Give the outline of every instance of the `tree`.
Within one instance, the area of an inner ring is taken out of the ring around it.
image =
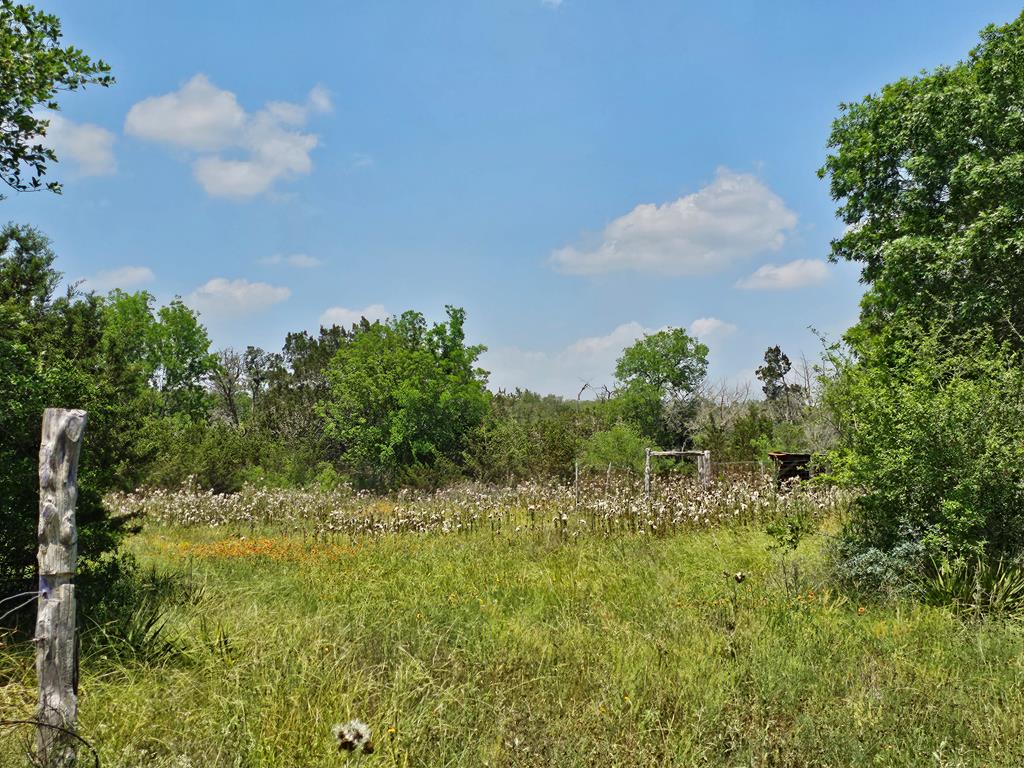
[[[165,415],[179,415],[193,422],[205,421],[208,409],[205,384],[217,367],[217,356],[210,352],[210,341],[205,328],[199,321],[198,315],[176,297],[167,305],[157,309],[153,354],[154,380],[162,396],[162,410]]]
[[[58,161],[54,151],[46,146],[44,140],[49,123],[41,109],[58,110],[56,98],[59,91],[75,91],[90,85],[109,86],[114,82],[109,66],[101,60],[93,60],[76,47],[61,45],[61,25],[58,17],[9,0],[0,0],[0,179],[15,191],[45,188],[59,193],[61,188],[58,182],[43,182],[48,163]]]
[[[246,386],[244,379],[245,366],[242,356],[231,348],[225,348],[218,353],[218,364],[212,375],[212,382],[214,390],[218,397],[218,405],[223,416],[236,428],[241,425],[240,406],[239,400]]]
[[[615,373],[617,378],[628,386],[637,383],[656,388],[663,396],[672,399],[690,397],[706,378],[708,347],[689,335],[681,328],[671,328],[646,335],[624,351],[618,360]]]
[[[448,320],[428,328],[422,314],[408,311],[383,323],[364,323],[336,352],[326,372],[330,390],[320,407],[328,436],[337,441],[345,461],[364,485],[388,485],[400,479],[439,477],[452,470],[462,459],[470,437],[487,413],[489,394],[485,387],[487,374],[475,365],[484,347],[465,345],[463,309],[446,306]]]
[[[991,327],[999,340],[1024,348],[1024,201],[1024,66],[1024,14],[1008,25],[987,27],[965,61],[893,83],[857,103],[841,105],[841,115],[833,124],[829,144],[832,149],[818,175],[827,178],[846,232],[832,243],[831,259],[861,263],[861,277],[866,286],[859,324],[846,336],[859,350],[887,336],[904,336],[905,328],[940,329],[949,342],[974,328]]]
[[[762,390],[769,402],[774,402],[784,397],[789,390],[785,378],[786,374],[791,370],[791,362],[787,355],[777,345],[766,350],[764,357],[764,364],[756,369],[756,376],[762,383]]]
[[[903,362],[894,369],[831,356],[839,371],[836,384],[826,392],[827,403],[840,422],[840,442],[830,456],[835,478],[861,490],[846,531],[850,551],[863,555],[864,551],[890,552],[910,542],[921,557],[938,561],[987,555],[997,558],[1016,558],[1024,547],[1024,371],[1020,354],[994,341],[988,331],[974,335],[974,351],[969,357],[950,350],[937,333],[898,343],[888,353]]]
[[[681,328],[671,328],[645,336],[625,350],[617,362],[616,377],[623,384],[616,394],[625,418],[639,427],[646,436],[655,443],[669,445],[680,444],[686,440],[687,425],[691,417],[695,393],[706,378],[708,347],[689,335]]]
[[[1007,25],[987,27],[965,61],[893,83],[858,103],[842,105],[828,144],[832,150],[818,174],[827,178],[847,230],[832,243],[831,259],[858,262],[866,288],[858,324],[845,335],[852,354],[838,364],[823,396],[839,432],[839,444],[831,457],[836,477],[859,490],[845,539],[849,561],[911,550],[934,558],[1019,555],[1024,546],[1020,536],[1021,476],[1021,356],[1024,346],[1024,140],[1024,15]]]
[[[123,446],[135,418],[133,405],[145,382],[133,377],[115,357],[105,357],[104,330],[104,302],[94,295],[77,295],[73,290],[63,297],[53,297],[62,275],[54,268],[55,256],[46,237],[34,229],[9,225],[0,232],[0,499],[4,508],[0,520],[0,593],[5,594],[30,578],[35,561],[38,508],[38,458],[40,418],[45,407],[57,405],[88,410],[89,425],[80,465],[77,521],[83,573],[96,569],[104,554],[113,551],[124,522],[111,519],[102,505],[102,493],[118,485],[128,455]]]

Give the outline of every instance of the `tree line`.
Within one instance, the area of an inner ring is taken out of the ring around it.
[[[824,480],[853,488],[857,497],[836,547],[836,561],[860,583],[891,584],[945,563],[1020,561],[1024,546],[1024,177],[1024,15],[1007,25],[987,27],[964,61],[896,81],[857,102],[841,105],[821,170],[846,230],[832,242],[830,258],[858,263],[865,288],[858,322],[810,368],[795,369],[781,348],[771,347],[758,371],[763,401],[706,386],[708,347],[681,329],[659,330],[624,351],[614,372],[619,385],[591,400],[569,400],[522,391],[490,393],[478,361],[483,348],[464,338],[465,312],[449,306],[441,323],[411,311],[380,322],[289,333],[280,352],[212,350],[201,320],[178,299],[160,307],[148,293],[55,293],[61,279],[48,239],[32,227],[9,224],[0,234],[0,544],[0,581],[22,581],[31,570],[36,496],[34,467],[39,415],[46,405],[80,406],[90,412],[79,504],[83,556],[98,563],[126,523],[106,518],[100,498],[110,488],[191,483],[222,492],[252,483],[433,487],[464,478],[495,482],[568,473],[578,456],[589,465],[627,464],[645,445],[710,448],[720,460],[753,461],[771,448],[821,450],[831,471]],[[57,109],[57,93],[113,84],[108,65],[62,43],[59,19],[12,0],[0,0],[0,177],[14,191],[61,187],[43,179],[57,156],[45,146],[45,108]]]

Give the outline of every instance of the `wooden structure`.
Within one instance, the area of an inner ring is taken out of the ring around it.
[[[795,479],[806,480],[811,478],[811,465],[812,454],[808,453],[778,452],[769,452],[769,457],[774,461],[776,481],[780,483]]]
[[[76,764],[76,740],[74,734],[77,716],[78,657],[75,631],[76,615],[73,579],[77,563],[77,535],[76,516],[78,459],[87,417],[85,411],[50,408],[44,412],[39,457],[40,502],[38,531],[39,543],[38,552],[39,596],[34,641],[37,649],[36,663],[39,688],[37,750],[39,764],[48,768],[65,768]]]
[[[710,451],[681,450],[654,451],[648,447],[645,457],[644,482],[645,493],[650,496],[651,486],[651,458],[667,456],[684,457],[695,457],[697,462],[698,480],[703,486],[711,483],[711,464]]]

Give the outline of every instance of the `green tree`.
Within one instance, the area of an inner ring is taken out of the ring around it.
[[[845,335],[853,356],[842,362],[826,388],[825,401],[839,432],[839,446],[831,458],[838,478],[862,489],[846,538],[849,561],[874,557],[864,553],[925,552],[930,556],[956,558],[980,552],[1018,555],[1024,543],[1014,532],[1020,527],[1020,354],[1024,349],[1024,165],[1024,19],[1024,15],[1007,25],[987,27],[965,61],[892,83],[857,103],[843,105],[830,137],[831,151],[819,173],[828,180],[846,231],[832,243],[831,259],[858,262],[866,288],[858,324]]]
[[[1024,347],[1024,215],[1024,62],[1024,15],[1008,25],[983,29],[980,44],[960,63],[894,82],[859,102],[841,105],[842,114],[833,124],[829,145],[832,150],[818,174],[829,179],[832,197],[839,203],[837,214],[848,227],[832,244],[831,259],[859,262],[867,289],[861,304],[861,321],[847,336],[858,348],[913,327],[940,329],[949,340],[975,328],[992,327],[998,340]]]
[[[687,425],[691,416],[696,392],[706,378],[708,347],[689,335],[681,328],[671,328],[647,335],[625,350],[617,362],[615,374],[622,385],[616,395],[626,419],[637,425],[648,438],[657,443],[672,445],[681,444],[687,440]]]
[[[62,91],[74,91],[89,85],[108,86],[114,82],[109,66],[101,60],[94,61],[78,48],[61,45],[61,24],[56,16],[36,10],[33,6],[15,3],[11,0],[0,0],[0,132],[0,179],[15,191],[44,188],[60,193],[59,182],[42,182],[48,163],[57,161],[56,153],[43,142],[49,122],[40,109],[58,110],[56,95]]]
[[[788,356],[777,345],[767,349],[764,355],[764,364],[756,369],[756,376],[762,383],[762,390],[769,402],[774,402],[784,398],[788,391],[788,386],[785,378],[791,369],[791,362]]]
[[[448,321],[428,327],[422,314],[410,311],[382,323],[364,324],[338,349],[326,373],[330,391],[321,406],[328,436],[339,442],[344,460],[364,485],[387,485],[404,478],[439,476],[451,471],[462,459],[470,437],[487,413],[489,394],[485,388],[486,373],[475,365],[484,347],[465,345],[464,329],[465,311],[447,306]]]
[[[973,558],[980,554],[1011,558],[1024,551],[1024,367],[1018,352],[996,342],[987,332],[974,335],[974,352],[967,357],[949,349],[939,333],[919,336],[908,342],[898,342],[886,353],[901,363],[891,368],[833,356],[838,372],[835,384],[826,391],[827,404],[839,421],[840,442],[829,458],[836,478],[860,491],[846,535],[855,553],[871,550],[885,554],[911,541],[923,557],[942,559]]]
[[[706,377],[708,347],[689,335],[681,328],[671,328],[646,335],[624,351],[616,366],[616,378],[628,386],[637,383],[653,387],[670,399],[691,397]]]
[[[85,408],[89,413],[89,424],[80,464],[77,512],[80,553],[85,574],[97,567],[102,555],[114,549],[123,522],[110,519],[101,503],[102,493],[118,484],[125,457],[123,442],[134,417],[131,407],[141,385],[120,367],[106,364],[103,347],[104,305],[98,297],[70,292],[64,297],[53,297],[62,275],[54,268],[55,256],[46,237],[34,229],[9,225],[0,232],[0,504],[0,593],[29,580],[35,561],[38,490],[37,464],[40,422],[43,409],[52,406]]]
[[[179,415],[193,422],[204,421],[210,408],[205,384],[218,365],[217,356],[210,351],[210,341],[205,328],[199,321],[198,315],[176,297],[167,305],[157,309],[152,362],[155,381],[162,396],[164,414]]]

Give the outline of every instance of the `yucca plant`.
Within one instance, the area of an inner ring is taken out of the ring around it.
[[[957,615],[963,618],[976,619],[987,617],[1002,617],[1017,620],[1024,620],[1024,568],[1001,559],[989,560],[979,557],[973,561],[946,561],[936,565],[921,584],[923,601],[929,604],[947,606]]]

